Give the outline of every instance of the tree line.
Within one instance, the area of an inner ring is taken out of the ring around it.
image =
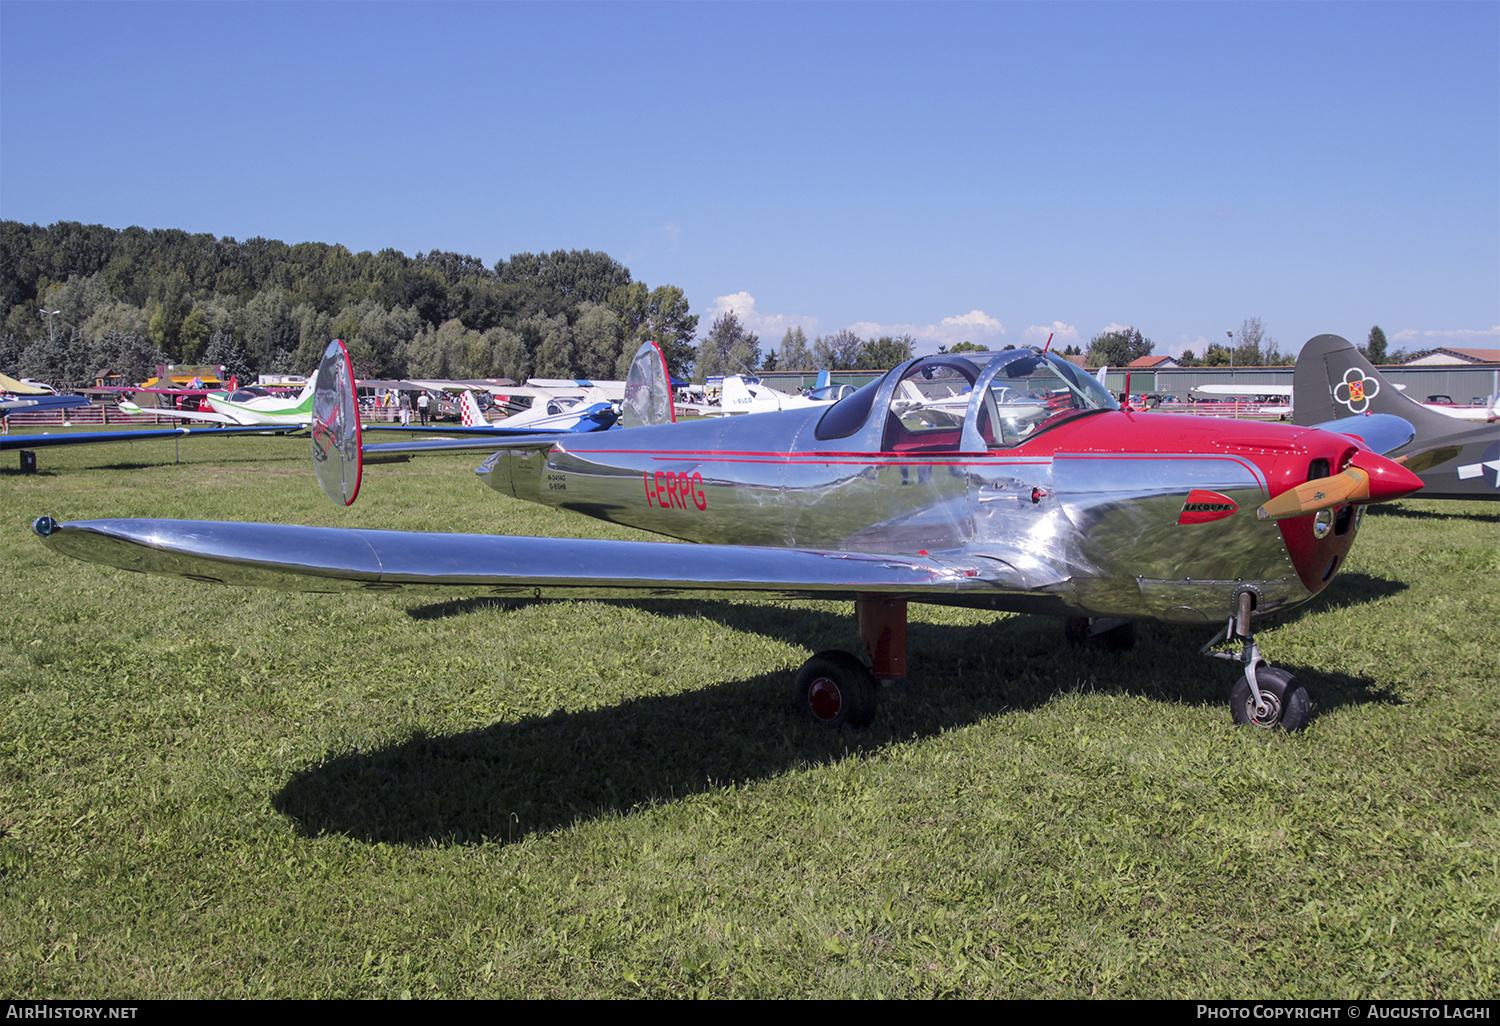
[[[656,338],[675,373],[686,373],[692,362],[698,321],[680,287],[635,282],[628,269],[605,253],[575,250],[517,254],[490,267],[474,256],[436,251],[409,257],[394,249],[356,253],[338,245],[224,238],[169,229],[111,228],[67,222],[44,227],[0,221],[0,310],[4,315],[0,367],[32,377],[86,381],[106,367],[140,381],[140,371],[157,363],[221,363],[243,378],[259,373],[310,373],[328,340],[341,337],[348,345],[358,374],[367,377],[617,377],[641,339]]]
[[[605,253],[574,250],[515,254],[490,266],[474,256],[437,250],[408,257],[395,249],[355,253],[340,245],[222,237],[172,229],[112,228],[63,221],[47,227],[0,220],[0,369],[35,378],[84,384],[106,369],[138,382],[166,363],[222,365],[243,381],[261,373],[310,374],[330,338],[346,341],[358,376],[383,378],[622,377],[639,342],[653,338],[662,347],[672,374],[682,377],[765,370],[870,369],[890,367],[913,355],[912,337],[864,339],[847,330],[809,340],[801,328],[789,329],[777,350],[762,352],[760,340],[730,312],[719,315],[702,338],[682,288],[636,282],[628,269]]]

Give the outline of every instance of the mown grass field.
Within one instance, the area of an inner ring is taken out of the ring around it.
[[[1196,654],[1212,630],[1145,626],[1132,653],[1069,650],[1058,621],[912,606],[912,680],[886,692],[873,729],[830,733],[802,724],[787,705],[791,673],[814,650],[858,643],[845,604],[498,602],[368,593],[332,598],[197,585],[76,563],[48,552],[29,533],[33,517],[153,516],[631,538],[634,533],[501,498],[478,485],[472,454],[371,469],[356,508],[335,509],[314,486],[303,440],[250,438],[171,442],[39,451],[38,476],[0,468],[4,583],[0,595],[0,993],[8,997],[351,997],[844,996],[1477,998],[1500,994],[1500,507],[1411,500],[1369,514],[1346,571],[1324,595],[1259,634],[1267,656],[1305,682],[1314,703],[1312,724],[1297,737],[1234,729],[1226,705],[1234,667]]]

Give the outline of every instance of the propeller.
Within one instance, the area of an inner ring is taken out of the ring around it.
[[[1414,468],[1366,450],[1355,452],[1348,467],[1337,474],[1312,480],[1281,493],[1258,508],[1256,517],[1261,520],[1278,520],[1304,515],[1347,504],[1366,504],[1391,500],[1410,494],[1424,485],[1414,472]],[[1412,462],[1417,463],[1423,454],[1413,454]]]
[[[1432,448],[1407,454],[1392,460],[1414,473],[1420,473],[1453,459],[1461,453],[1462,445],[1450,445]]]

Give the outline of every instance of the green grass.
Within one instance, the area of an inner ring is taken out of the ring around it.
[[[787,705],[791,673],[814,650],[858,643],[850,609],[835,603],[449,601],[368,593],[337,598],[215,588],[75,563],[46,551],[29,533],[33,517],[159,516],[630,538],[639,534],[501,498],[478,485],[469,455],[372,468],[356,508],[336,509],[314,487],[302,440],[238,439],[171,442],[39,451],[40,475],[0,470],[5,585],[0,591],[0,987],[5,997],[852,996],[1478,998],[1500,993],[1500,862],[1496,626],[1500,621],[1500,513],[1494,504],[1407,501],[1369,514],[1346,571],[1325,595],[1259,633],[1266,655],[1307,684],[1314,703],[1312,724],[1295,737],[1234,729],[1225,705],[1233,668],[1196,655],[1211,630],[1144,626],[1137,649],[1121,656],[1067,649],[1055,620],[912,606],[912,679],[884,692],[873,729],[827,733],[803,724]]]

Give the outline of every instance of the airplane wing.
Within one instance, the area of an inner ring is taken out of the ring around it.
[[[17,412],[22,411],[41,412],[89,405],[91,401],[89,397],[81,395],[55,395],[43,393],[34,393],[10,399],[0,400],[0,409]]]
[[[1034,591],[1062,583],[1057,574],[1023,572],[998,559],[968,556],[957,558],[656,542],[408,532],[207,521],[124,519],[60,523],[42,516],[32,526],[45,545],[59,553],[128,570],[176,576],[208,583],[257,586],[312,592],[371,590],[435,590],[535,597],[663,597],[700,595],[706,591],[754,593],[764,597],[850,598],[869,593],[927,598],[973,591]]]
[[[1209,384],[1194,386],[1190,391],[1211,395],[1258,395],[1292,397],[1294,390],[1293,385],[1284,385],[1256,383],[1246,384]]]
[[[73,445],[124,442],[176,437],[206,437],[258,433],[281,434],[300,429],[293,427],[278,428],[271,425],[215,428],[179,426],[175,427],[134,431],[74,432],[51,434],[11,434],[0,437],[0,451]]]
[[[154,415],[172,418],[207,421],[228,425],[237,425],[238,421],[224,414],[212,411],[187,411],[168,407],[142,408],[130,401],[120,401],[119,410],[132,415]]]

